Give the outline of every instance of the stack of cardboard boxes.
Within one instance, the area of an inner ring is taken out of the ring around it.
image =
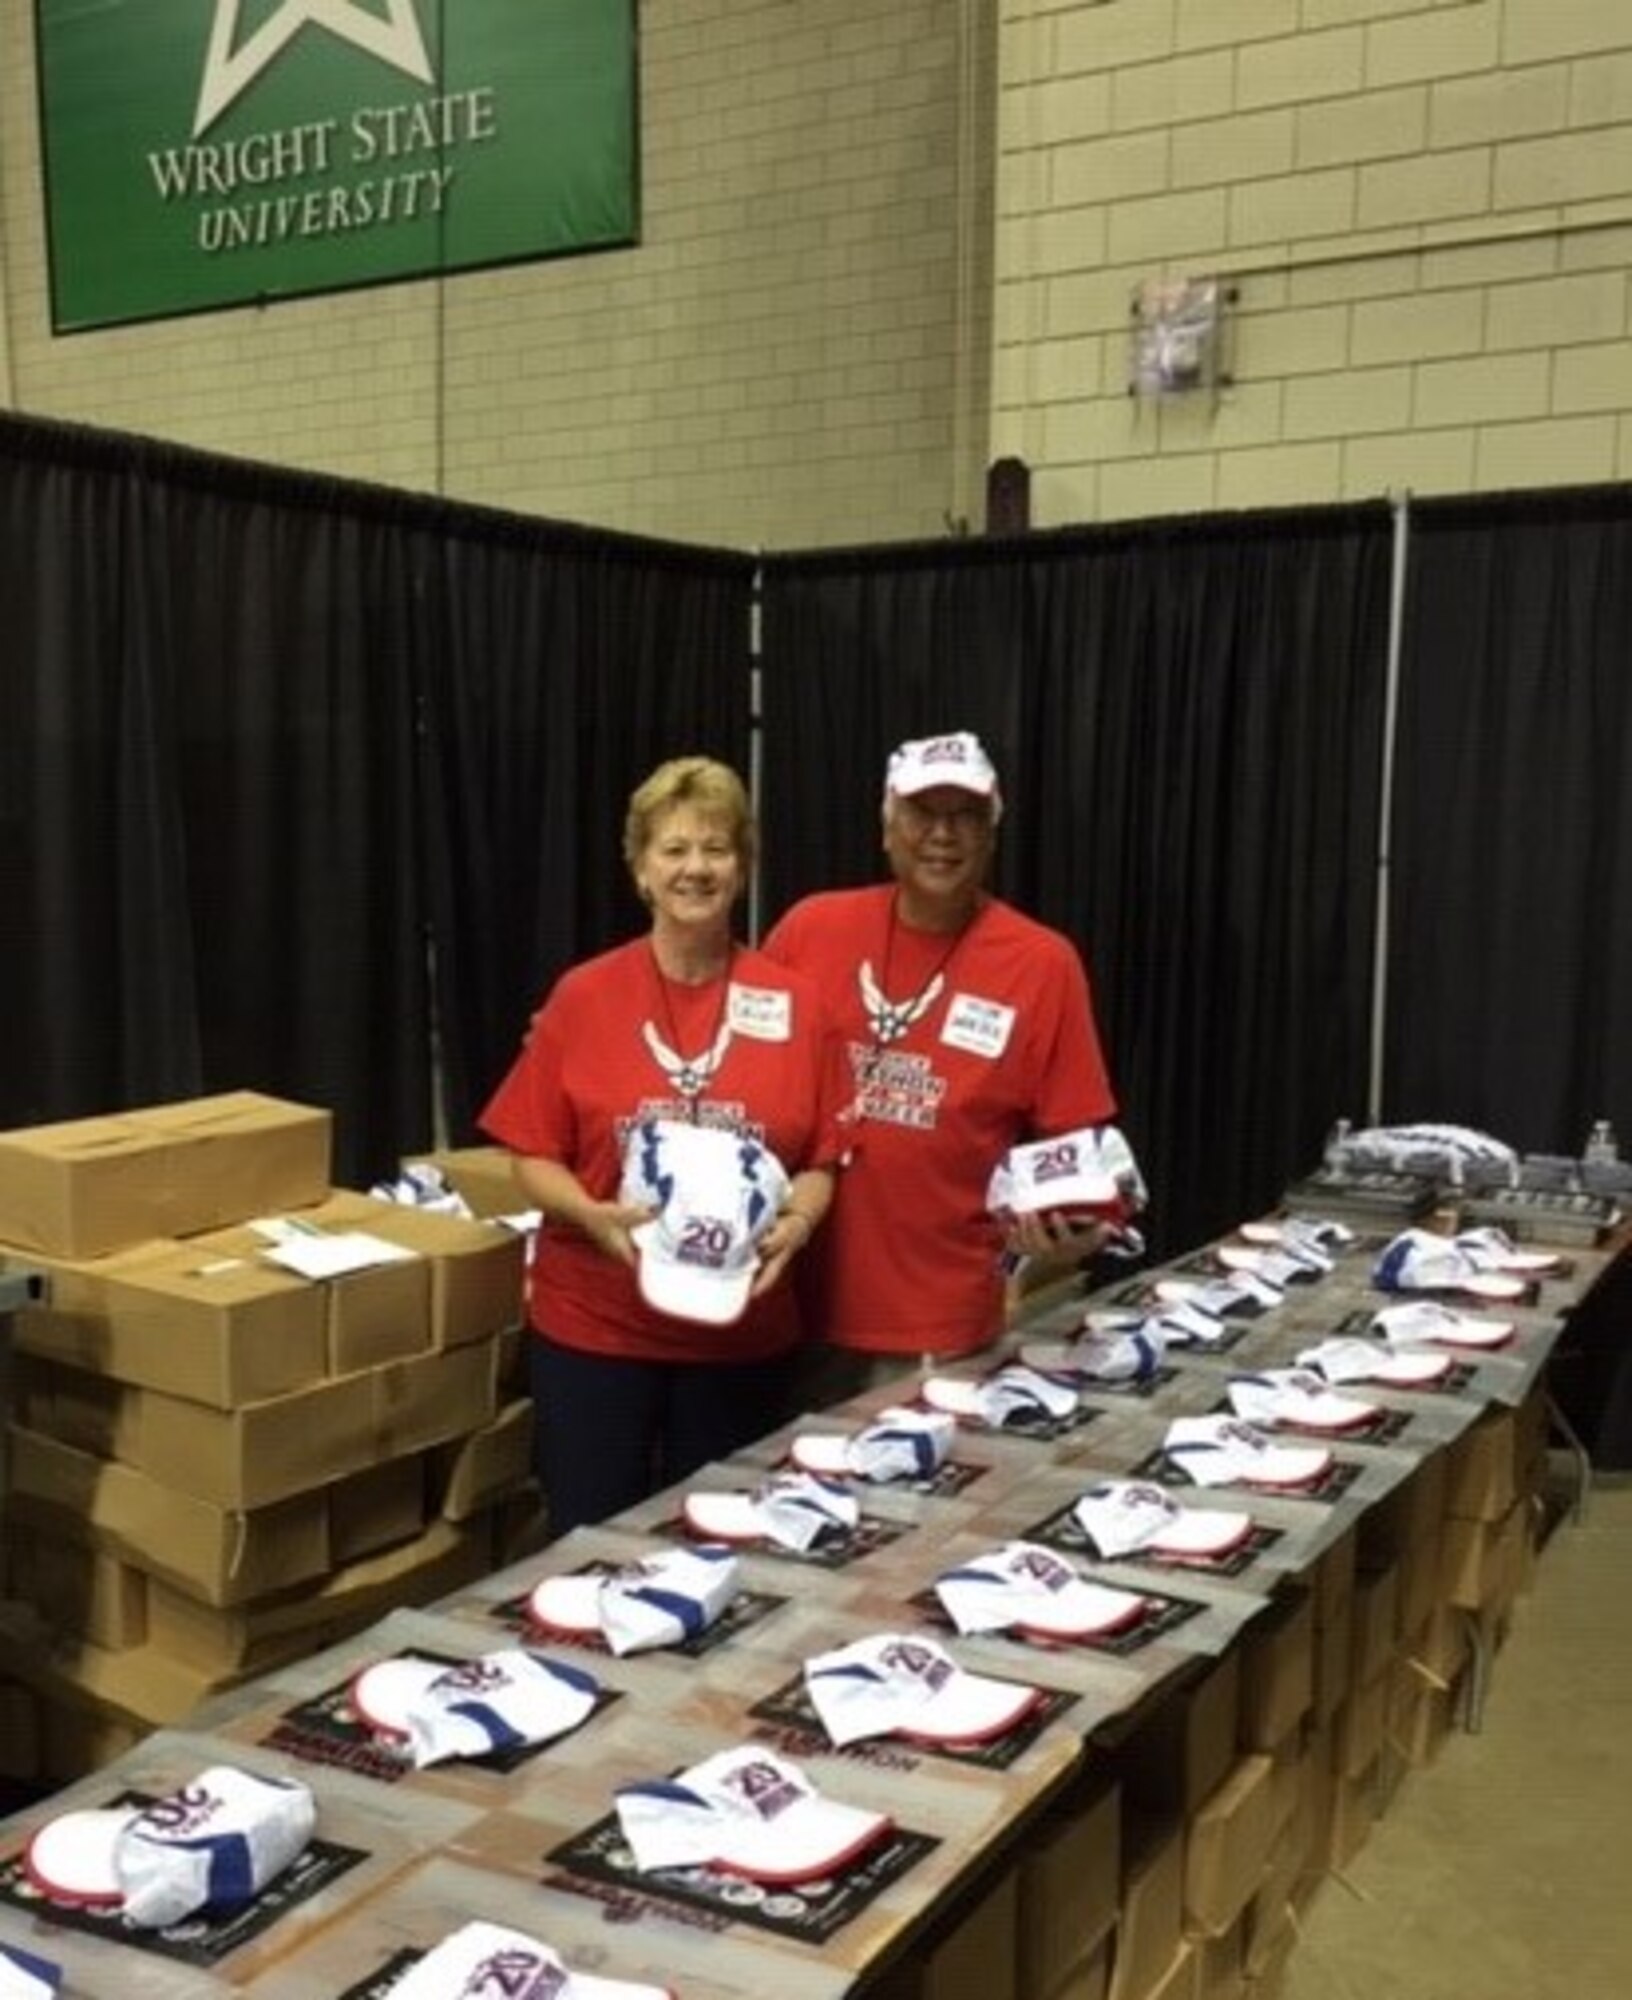
[[[489,1569],[509,1551],[528,1501],[530,1406],[508,1393],[522,1303],[522,1239],[498,1225],[403,1209],[331,1188],[329,1114],[246,1091],[137,1112],[0,1134],[0,1258],[44,1274],[46,1299],[14,1314],[5,1506],[8,1550],[4,1633],[15,1676],[37,1704],[32,1768],[10,1774],[59,1782],[106,1759],[153,1725],[178,1720],[208,1694],[368,1623],[396,1603],[426,1603]]]

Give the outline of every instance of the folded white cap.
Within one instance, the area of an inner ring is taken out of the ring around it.
[[[852,1533],[860,1523],[860,1507],[854,1496],[842,1485],[799,1472],[772,1476],[754,1492],[697,1490],[687,1495],[682,1510],[687,1527],[711,1540],[729,1542],[766,1541],[804,1554],[824,1540],[837,1540]]]
[[[714,1624],[736,1595],[739,1569],[737,1558],[726,1548],[696,1546],[658,1552],[610,1572],[579,1572],[544,1577],[527,1596],[527,1611],[532,1622],[546,1632],[601,1636],[616,1656],[683,1643]]]
[[[957,1425],[950,1414],[894,1405],[880,1412],[877,1418],[851,1434],[800,1434],[794,1438],[789,1455],[800,1470],[821,1476],[863,1478],[876,1483],[931,1479],[950,1454]]]
[[[1021,1349],[1022,1360],[1040,1370],[1110,1385],[1140,1385],[1155,1377],[1163,1364],[1168,1336],[1157,1316],[1133,1312],[1089,1315],[1082,1328],[1069,1341],[1028,1341]]]
[[[509,1647],[454,1665],[410,1657],[389,1658],[363,1669],[352,1682],[351,1699],[357,1714],[383,1735],[399,1741],[417,1769],[456,1757],[477,1757],[542,1744],[572,1730],[593,1712],[601,1693],[598,1681],[583,1669],[554,1662],[520,1648]]]
[[[1092,1584],[1051,1549],[1018,1539],[941,1574],[935,1586],[939,1600],[961,1634],[1012,1629],[1041,1638],[1084,1639],[1120,1630],[1146,1616],[1148,1602],[1139,1594]]]
[[[1009,1148],[992,1172],[987,1189],[987,1208],[998,1219],[1040,1214],[1121,1223],[1146,1206],[1148,1194],[1134,1154],[1121,1132],[1113,1126],[1091,1126]]]
[[[639,1871],[708,1865],[767,1883],[798,1883],[843,1867],[893,1828],[889,1816],[826,1800],[795,1763],[759,1745],[743,1745],[719,1753],[671,1779],[620,1786],[616,1795],[617,1816]]]
[[[995,1428],[1023,1428],[1060,1420],[1073,1414],[1080,1401],[1076,1389],[1027,1366],[1010,1364],[982,1379],[928,1376],[921,1385],[920,1394],[930,1407],[956,1417],[976,1420]]]
[[[1370,1322],[1396,1349],[1428,1344],[1461,1348],[1485,1349],[1503,1346],[1514,1336],[1514,1324],[1460,1312],[1438,1301],[1425,1299],[1380,1309]]]
[[[1143,1550],[1173,1558],[1216,1558],[1247,1541],[1252,1529],[1251,1515],[1222,1510],[1186,1508],[1156,1482],[1103,1478],[1085,1490],[1072,1507],[1073,1518],[1089,1540],[1097,1557],[1107,1561]]]
[[[443,1939],[402,1977],[390,1985],[390,2000],[473,2000],[473,1996],[517,1996],[517,2000],[673,2000],[667,1989],[571,1971],[554,1950],[518,1930],[482,1921],[471,1921]]]
[[[1284,1487],[1305,1486],[1320,1478],[1332,1465],[1331,1453],[1322,1446],[1277,1445],[1259,1429],[1240,1418],[1224,1415],[1178,1417],[1170,1424],[1164,1440],[1163,1451],[1196,1484],[1204,1487],[1237,1484]]]
[[[808,1659],[803,1670],[806,1689],[829,1738],[837,1748],[874,1736],[896,1734],[915,1739],[954,1744],[987,1741],[1012,1729],[1041,1700],[1039,1689],[967,1672],[934,1639],[887,1632]]]
[[[1461,1231],[1452,1239],[1456,1247],[1470,1257],[1479,1269],[1525,1275],[1550,1271],[1559,1264],[1560,1258],[1556,1252],[1522,1248],[1502,1229],[1493,1225]]]
[[[316,1810],[312,1791],[299,1781],[264,1777],[225,1765],[209,1767],[189,1783],[137,1811],[117,1837],[113,1859],[123,1894],[121,1920],[137,1928],[159,1928],[179,1922],[203,1908],[224,1912],[245,1905],[289,1866],[307,1845],[315,1826]]]
[[[1448,1355],[1404,1349],[1394,1351],[1384,1342],[1349,1336],[1335,1336],[1299,1352],[1295,1358],[1299,1367],[1314,1369],[1331,1384],[1373,1381],[1397,1387],[1422,1386],[1442,1378],[1452,1365]]]
[[[677,1318],[709,1325],[729,1325],[743,1314],[758,1266],[759,1245],[786,1201],[790,1182],[776,1156],[753,1139],[715,1127],[657,1118],[634,1126],[625,1149],[620,1201],[657,1209],[656,1217],[630,1232],[639,1254],[637,1278],[642,1298],[654,1309]]]
[[[1377,1405],[1336,1392],[1318,1372],[1305,1368],[1259,1370],[1230,1377],[1228,1397],[1236,1414],[1251,1424],[1338,1431],[1373,1423],[1379,1413]]]
[[[1410,1229],[1396,1236],[1382,1251],[1372,1273],[1377,1288],[1390,1292],[1450,1291],[1507,1301],[1524,1295],[1525,1279],[1491,1267],[1454,1240],[1418,1229]]]

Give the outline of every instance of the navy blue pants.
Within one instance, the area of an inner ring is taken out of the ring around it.
[[[535,1331],[529,1340],[530,1381],[535,1409],[534,1469],[547,1502],[549,1532],[554,1538],[579,1525],[601,1521],[776,1429],[790,1414],[791,1354],[752,1362],[691,1364],[635,1361],[590,1354],[562,1346]]]

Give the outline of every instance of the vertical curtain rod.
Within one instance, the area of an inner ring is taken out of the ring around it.
[[[756,548],[750,595],[748,641],[749,671],[749,769],[747,779],[750,805],[756,820],[762,825],[763,741],[762,619],[764,570],[762,550]],[[747,926],[749,943],[758,944],[762,930],[762,852],[757,851],[747,887]]]
[[[1387,957],[1389,933],[1392,844],[1392,810],[1405,592],[1410,532],[1410,492],[1390,493],[1393,523],[1385,702],[1380,764],[1376,866],[1376,914],[1374,932],[1370,1056],[1366,1111],[1368,1124],[1381,1124],[1388,995]]]

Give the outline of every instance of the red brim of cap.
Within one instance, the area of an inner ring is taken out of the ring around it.
[[[1441,1379],[1453,1366],[1448,1356],[1431,1352],[1406,1351],[1381,1357],[1367,1379],[1397,1386],[1421,1385]]]
[[[124,1904],[125,1896],[114,1861],[118,1838],[138,1815],[138,1808],[77,1810],[62,1814],[41,1826],[30,1839],[22,1858],[26,1879],[48,1900],[65,1906],[88,1909],[112,1909]]]

